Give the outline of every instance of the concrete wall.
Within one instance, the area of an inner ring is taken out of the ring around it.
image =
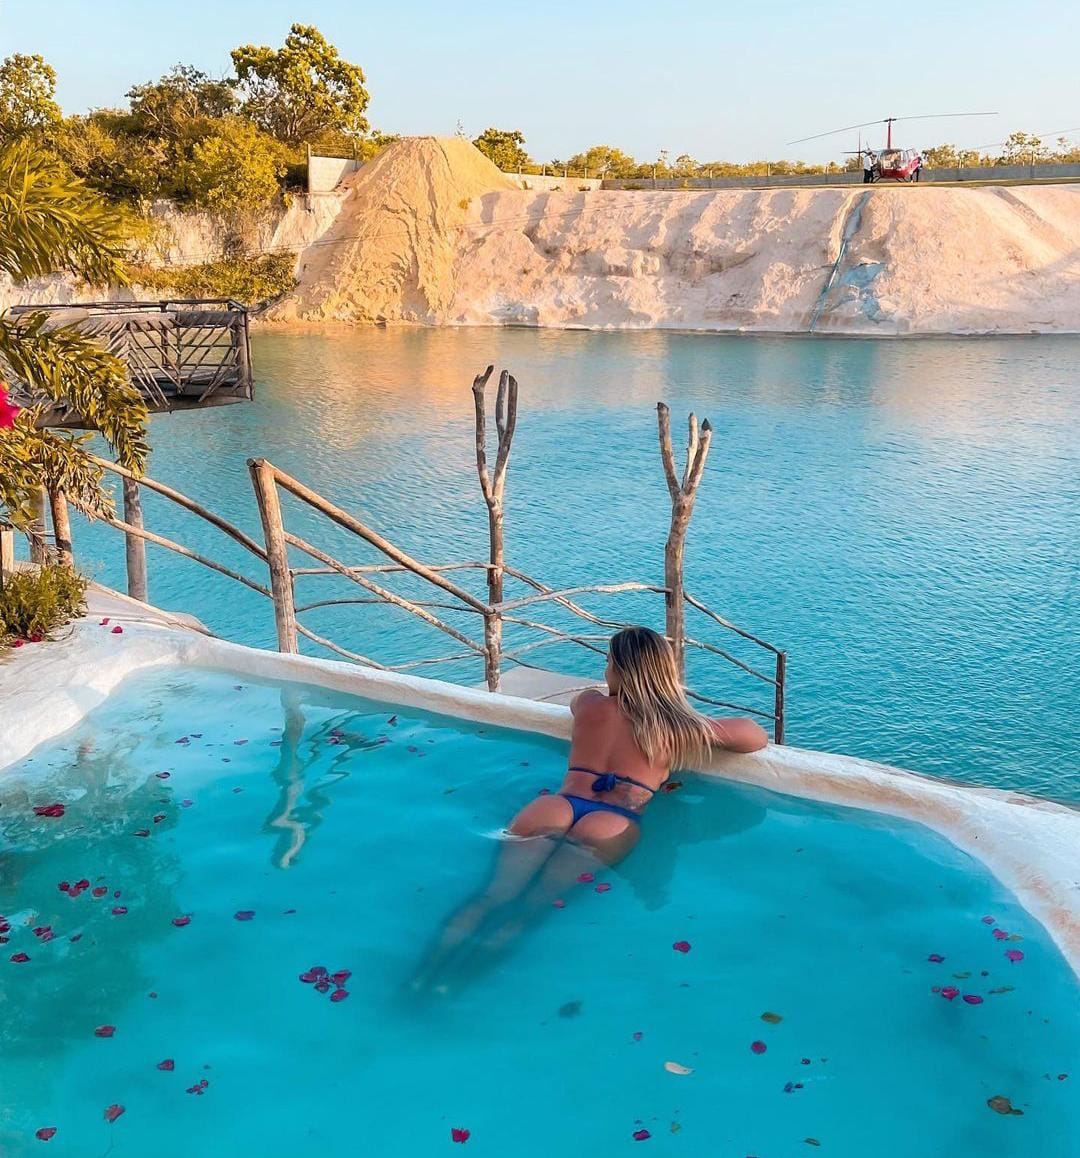
[[[360,168],[363,162],[355,159],[334,157],[326,157],[311,155],[308,160],[307,192],[315,194],[333,192],[344,177]]]
[[[602,189],[637,189],[686,190],[737,188],[754,188],[849,185],[862,183],[862,174],[860,170],[853,172],[838,172],[819,174],[731,177],[720,178],[614,179],[602,181]],[[1080,164],[1045,164],[1033,166],[1026,165],[956,168],[925,168],[920,177],[921,182],[946,181],[1025,181],[1035,179],[1074,179],[1080,181]]]
[[[572,175],[565,177],[561,175],[538,175],[507,173],[505,175],[521,185],[522,189],[531,190],[550,191],[554,190],[577,191],[584,189],[592,190],[600,188],[603,184],[601,179],[576,177]]]

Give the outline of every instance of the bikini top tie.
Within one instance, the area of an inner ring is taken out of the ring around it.
[[[587,773],[595,777],[593,788],[594,793],[600,794],[612,791],[618,784],[623,783],[644,789],[654,795],[656,790],[635,779],[610,772],[601,773],[583,766],[571,766],[568,771]]]

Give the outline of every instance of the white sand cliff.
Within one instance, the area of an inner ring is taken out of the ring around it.
[[[336,221],[299,259],[299,288],[268,315],[275,320],[416,322],[435,325],[512,324],[557,327],[694,329],[867,334],[1080,332],[1080,185],[956,188],[908,187],[690,191],[525,191],[517,188],[465,140],[413,138],[398,142],[352,177]]]

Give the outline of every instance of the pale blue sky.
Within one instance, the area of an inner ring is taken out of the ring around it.
[[[229,67],[229,48],[247,42],[280,44],[292,21],[314,23],[368,74],[371,123],[390,132],[451,134],[459,117],[471,136],[490,124],[522,129],[536,158],[565,157],[594,143],[616,144],[644,160],[663,148],[704,160],[799,156],[818,161],[854,147],[855,133],[793,148],[785,142],[836,127],[885,116],[989,109],[1001,112],[997,118],[917,123],[898,133],[902,143],[923,147],[946,140],[968,147],[999,141],[1015,128],[1043,132],[1080,125],[1077,47],[1080,42],[1080,4],[1039,0],[928,0],[802,3],[785,0],[755,0],[737,6],[715,1],[550,0],[532,5],[439,0],[394,3],[348,0],[203,0],[0,0],[0,52],[40,52],[58,69],[60,100],[67,112],[120,103],[129,85],[156,77],[180,60],[219,75]]]

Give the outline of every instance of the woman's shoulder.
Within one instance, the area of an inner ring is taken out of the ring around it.
[[[576,695],[570,705],[572,713],[575,719],[599,719],[611,712],[612,708],[616,706],[614,699],[597,688],[590,688]]]

